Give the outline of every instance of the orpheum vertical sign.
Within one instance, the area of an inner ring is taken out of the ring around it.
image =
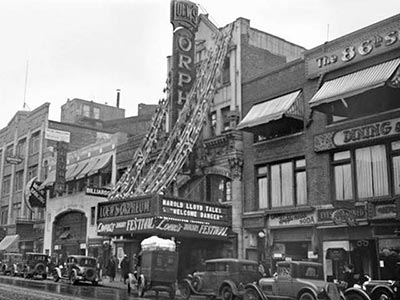
[[[171,78],[170,95],[171,97],[169,107],[169,128],[172,129],[178,117],[180,111],[188,97],[190,91],[193,85],[196,76],[195,63],[195,32],[197,31],[198,21],[198,9],[197,5],[189,1],[181,0],[171,0],[171,22],[173,26],[173,46]]]

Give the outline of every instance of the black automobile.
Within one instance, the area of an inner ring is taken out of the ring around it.
[[[360,287],[370,296],[371,300],[395,300],[400,299],[400,281],[390,280],[372,280],[368,278]]]
[[[43,280],[47,278],[48,266],[50,259],[48,255],[41,253],[28,252],[24,255],[22,264],[23,268],[22,270],[22,274],[24,278],[31,278],[36,276],[40,276]]]
[[[67,258],[66,262],[62,265],[55,267],[53,271],[53,279],[56,283],[61,279],[65,279],[69,280],[72,285],[76,284],[80,282],[90,282],[94,285],[97,285],[100,280],[98,264],[96,258],[88,256],[76,255],[72,255]]]

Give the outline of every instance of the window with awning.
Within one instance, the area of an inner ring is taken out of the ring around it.
[[[400,108],[400,103],[398,99],[400,95],[400,72],[399,68],[400,62],[400,58],[397,58],[333,79],[324,82],[317,92],[309,102],[311,108],[325,113],[334,117],[343,118],[355,118],[399,108]]]
[[[272,138],[293,133],[298,132],[303,130],[304,110],[301,90],[296,90],[296,91],[259,103],[255,104],[246,115],[237,127],[237,129],[254,133],[256,141]]]

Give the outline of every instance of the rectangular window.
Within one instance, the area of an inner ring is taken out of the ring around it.
[[[13,204],[12,217],[14,221],[20,217],[21,217],[21,203],[15,203]]]
[[[27,181],[28,181],[34,177],[37,176],[38,169],[38,165],[33,165],[35,166],[32,166],[28,168],[28,172]]]
[[[226,58],[223,65],[222,78],[222,82],[223,84],[227,84],[230,83],[230,59],[231,58],[227,57]]]
[[[333,155],[334,168],[335,188],[335,192],[336,200],[348,200],[353,199],[353,188],[352,179],[351,164],[351,160],[350,151],[345,151],[339,152]]]
[[[91,225],[95,225],[96,217],[95,213],[96,211],[96,207],[91,207]]]
[[[98,107],[94,107],[93,110],[94,118],[96,119],[100,119],[100,109]]]
[[[8,206],[2,206],[1,209],[1,224],[4,225],[8,223]]]
[[[257,176],[258,198],[259,208],[272,208],[304,205],[308,203],[307,194],[306,165],[305,159],[298,159],[276,164],[261,166],[257,168]]]
[[[257,175],[258,195],[258,204],[260,209],[269,208],[268,201],[268,179],[267,166],[262,166],[257,169]]]
[[[83,105],[82,114],[83,116],[90,117],[90,106],[88,105]]]
[[[23,157],[25,156],[26,143],[26,139],[25,138],[21,140],[20,140],[17,145],[16,154],[17,156],[22,158]]]
[[[226,107],[221,109],[222,121],[222,130],[229,130],[230,128],[230,121],[229,119],[230,107]]]
[[[29,154],[34,154],[38,152],[39,152],[40,138],[40,131],[33,133],[30,139],[29,152]]]
[[[14,145],[10,145],[8,146],[7,147],[5,151],[5,157],[6,161],[8,160],[6,159],[14,156]]]
[[[365,198],[388,195],[389,193],[386,152],[385,145],[377,145],[375,146],[356,149],[355,153],[355,157],[357,181],[357,186],[358,196],[360,199]]]
[[[18,191],[22,190],[23,186],[23,179],[24,171],[22,170],[15,173],[14,186],[14,191]]]
[[[3,180],[2,191],[2,196],[9,195],[10,193],[11,175],[7,175],[9,176],[4,176]]]

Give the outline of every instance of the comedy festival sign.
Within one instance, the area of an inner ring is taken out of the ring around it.
[[[200,236],[212,238],[224,238],[228,237],[229,230],[228,217],[228,208],[224,206],[220,205],[201,202],[194,202],[166,196],[156,195],[136,197],[129,200],[114,202],[108,202],[99,203],[98,212],[98,219],[97,230],[99,235],[119,235],[135,233],[169,234],[176,236],[188,236],[186,237]]]

